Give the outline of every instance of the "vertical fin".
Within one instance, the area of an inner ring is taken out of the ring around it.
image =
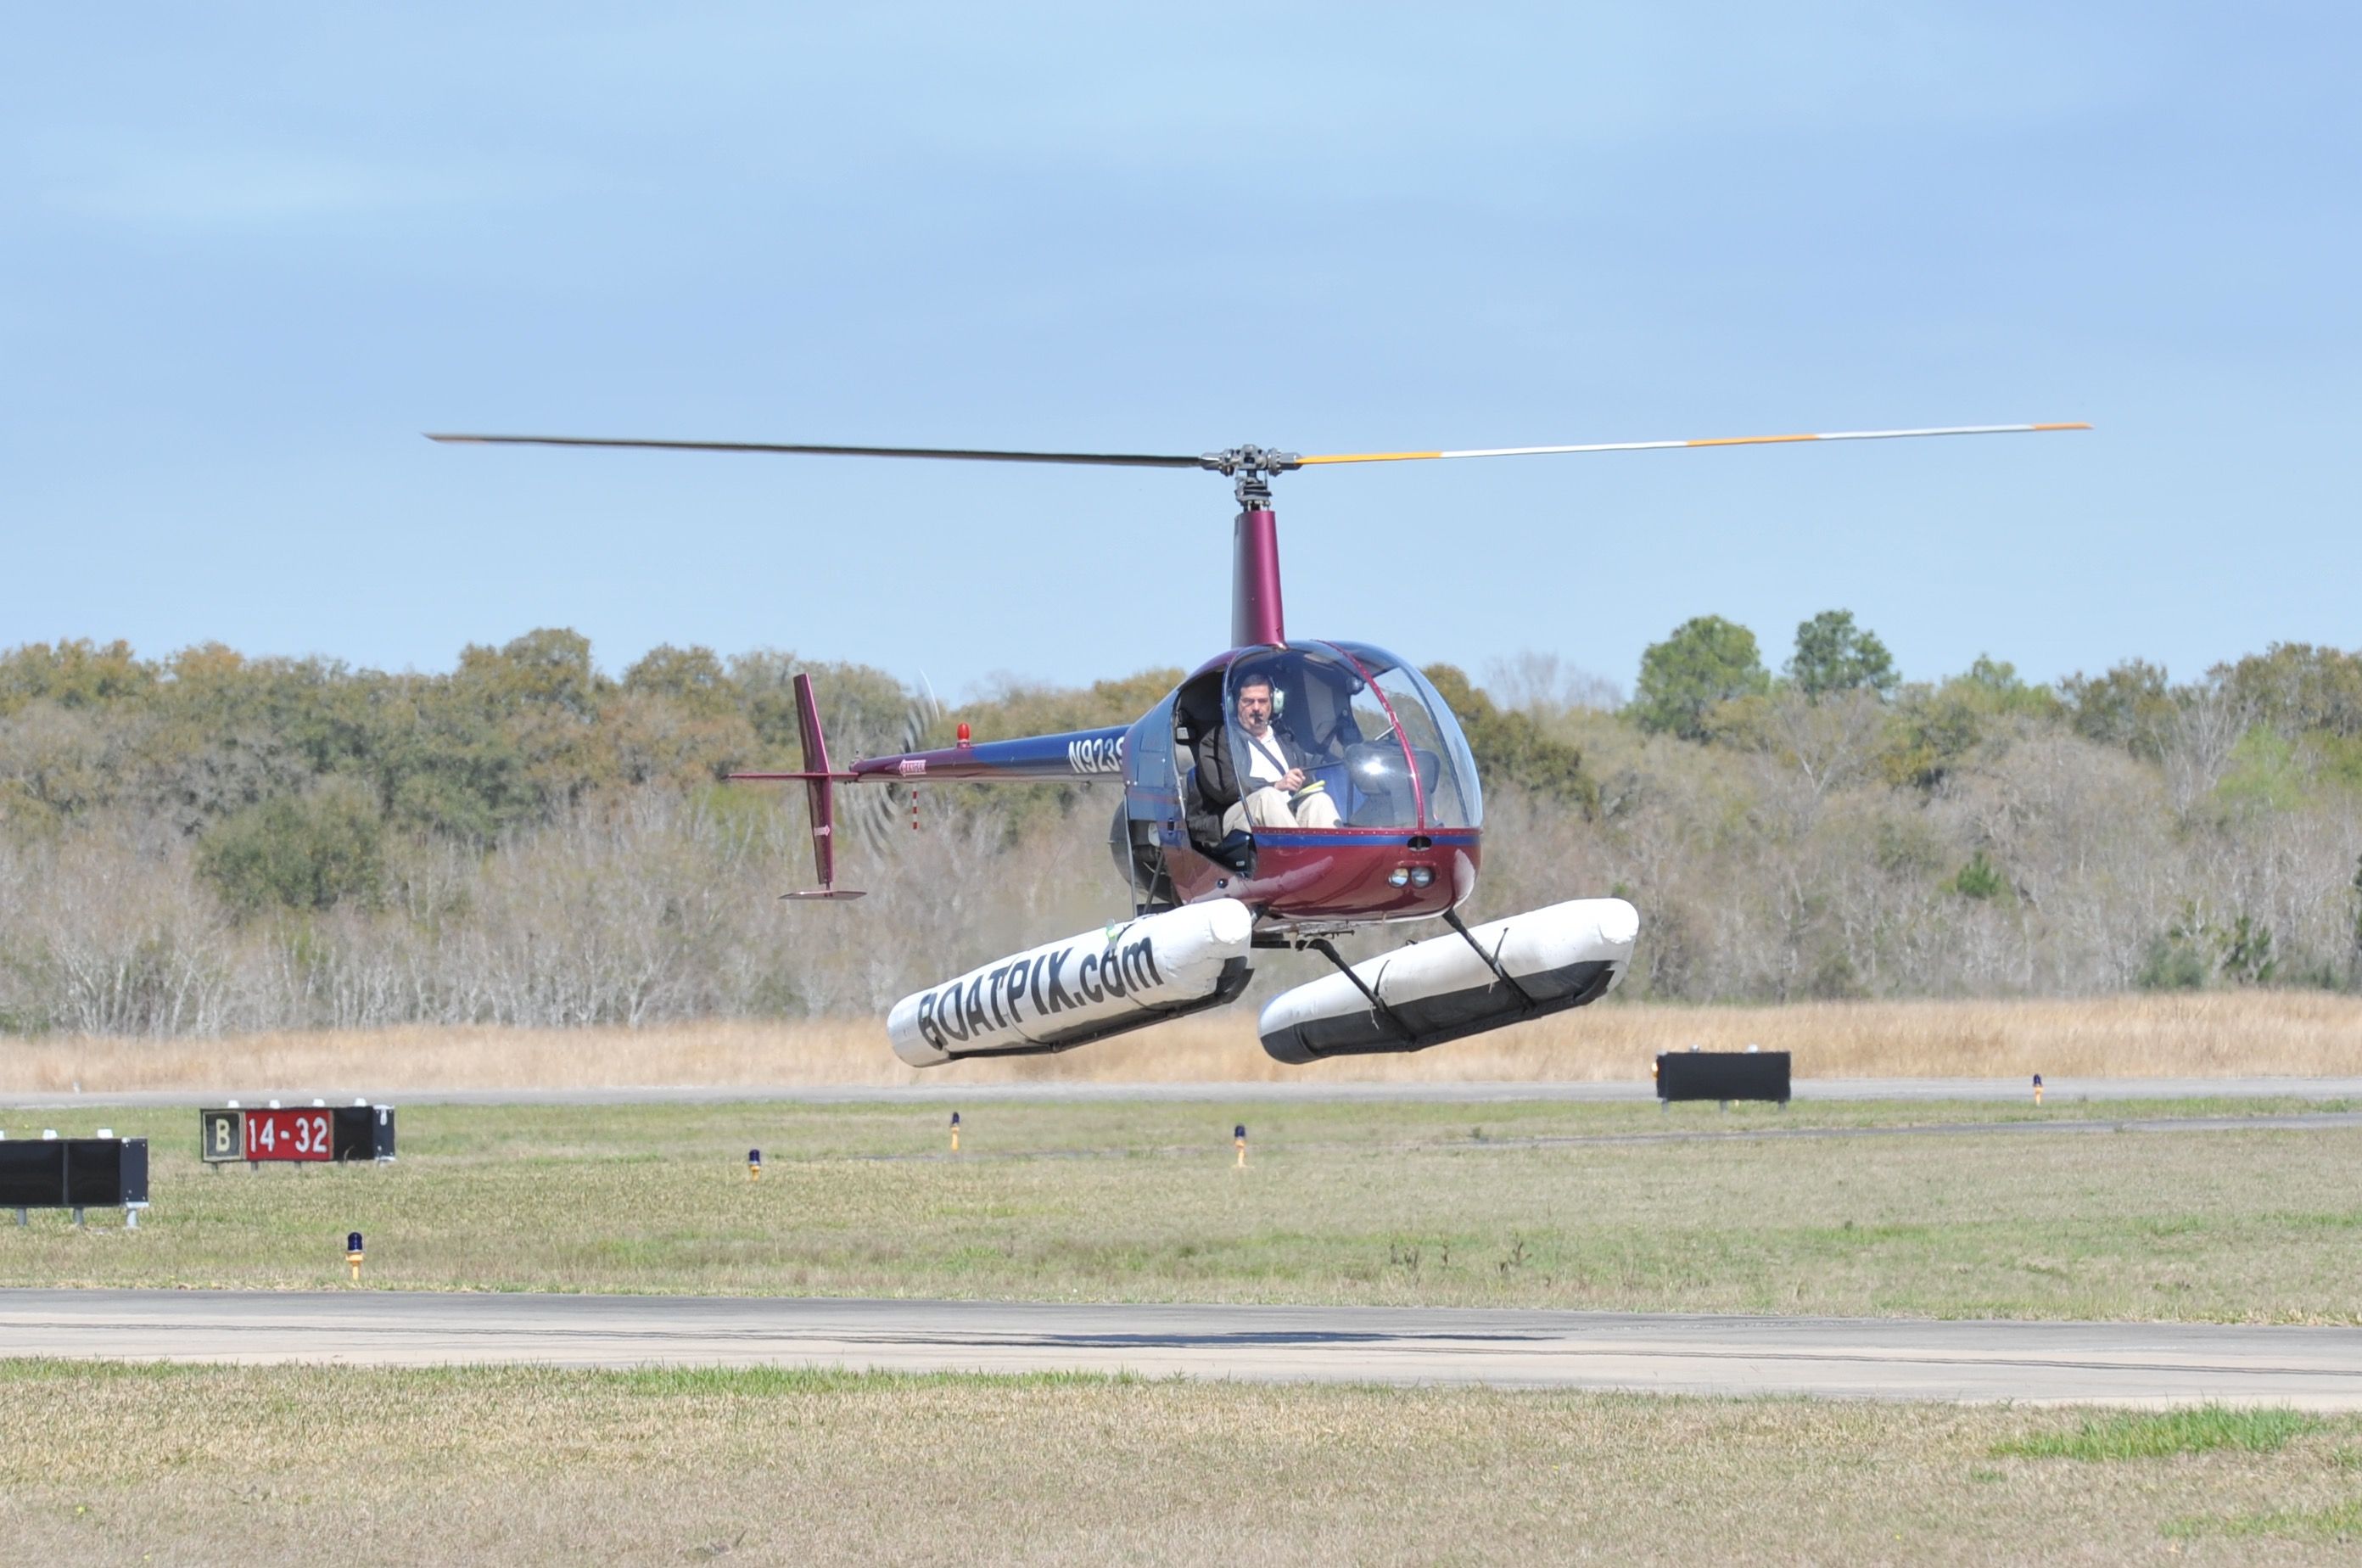
[[[811,677],[800,672],[793,679],[797,719],[804,765],[803,768],[818,886],[815,889],[784,895],[789,898],[846,899],[861,897],[860,891],[835,889],[833,872],[833,778]]]
[[[833,780],[829,778],[830,765],[811,676],[799,672],[793,679],[797,717],[805,772],[810,776],[805,781],[813,842],[816,876],[822,889],[829,889],[833,884]]]

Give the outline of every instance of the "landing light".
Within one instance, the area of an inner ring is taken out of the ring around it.
[[[1389,874],[1388,880],[1390,886],[1399,889],[1408,884],[1411,875],[1409,867],[1397,867]]]
[[[1434,870],[1430,867],[1422,866],[1412,868],[1410,875],[1411,884],[1418,888],[1424,889],[1431,885],[1434,879]]]

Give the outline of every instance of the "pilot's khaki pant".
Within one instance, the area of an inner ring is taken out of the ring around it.
[[[1275,788],[1267,786],[1255,790],[1226,811],[1221,824],[1226,834],[1244,830],[1251,822],[1254,827],[1329,829],[1341,825],[1336,806],[1325,790],[1307,797],[1299,809],[1291,809],[1286,794]]]

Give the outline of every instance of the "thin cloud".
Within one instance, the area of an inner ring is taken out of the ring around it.
[[[81,167],[51,167],[43,182],[45,204],[58,211],[109,222],[183,228],[251,229],[331,218],[412,215],[423,211],[480,205],[514,190],[518,182],[480,167],[462,171],[389,162],[328,153],[266,149],[118,149],[72,160]]]

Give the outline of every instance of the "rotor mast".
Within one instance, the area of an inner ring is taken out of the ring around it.
[[[1284,606],[1275,519],[1269,481],[1278,474],[1302,467],[1300,456],[1247,446],[1204,456],[1203,467],[1233,477],[1240,511],[1234,524],[1231,629],[1232,648],[1285,643]]]

